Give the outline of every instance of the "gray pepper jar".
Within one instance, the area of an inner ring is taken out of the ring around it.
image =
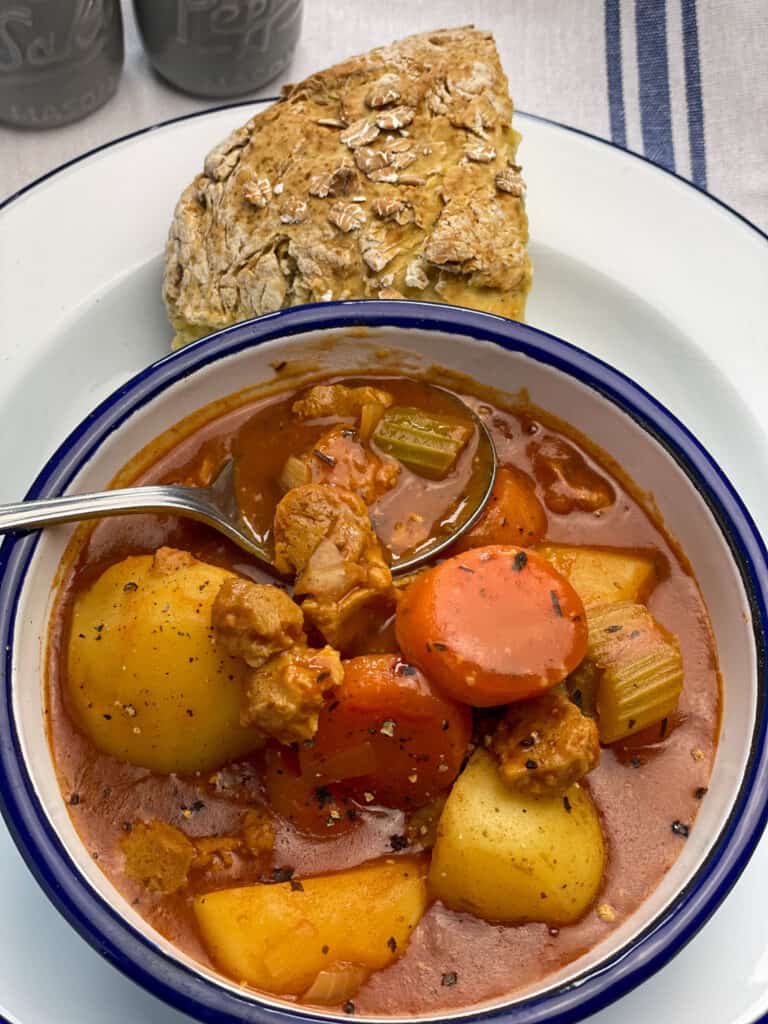
[[[123,65],[123,26],[119,0],[0,0],[0,121],[19,127],[32,128],[56,127],[82,118],[101,106],[115,94]]]
[[[299,38],[302,12],[302,0],[134,0],[136,17],[146,50],[156,71],[169,82],[183,91],[206,97],[230,97],[253,91],[278,75],[289,63]]]

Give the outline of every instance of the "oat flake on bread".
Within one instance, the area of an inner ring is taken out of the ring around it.
[[[469,27],[416,35],[344,62],[285,89],[283,98],[233,133],[206,156],[203,172],[185,189],[177,205],[168,238],[163,292],[177,347],[235,322],[305,302],[380,297],[439,301],[522,319],[531,279],[523,185],[515,155],[520,136],[511,127],[513,107],[492,35]]]

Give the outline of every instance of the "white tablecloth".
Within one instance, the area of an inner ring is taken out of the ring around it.
[[[768,0],[431,0],[305,0],[304,30],[291,68],[257,95],[274,96],[284,82],[299,79],[327,64],[412,32],[471,23],[494,31],[517,107],[586,130],[641,153],[691,179],[768,231]],[[119,94],[102,109],[80,123],[42,133],[0,128],[0,199],[85,150],[147,125],[213,105],[175,92],[153,74],[141,50],[130,3],[123,0],[126,26],[126,61]]]

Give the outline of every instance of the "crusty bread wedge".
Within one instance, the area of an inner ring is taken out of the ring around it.
[[[164,296],[178,346],[238,321],[306,302],[375,297],[431,300],[480,309],[521,320],[531,279],[522,178],[515,160],[519,135],[511,128],[512,104],[492,35],[468,27],[416,35],[339,64],[285,90],[284,99],[257,115],[208,154],[203,171],[183,193],[176,208],[167,243]]]

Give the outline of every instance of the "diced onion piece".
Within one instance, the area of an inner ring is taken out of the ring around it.
[[[294,488],[308,484],[312,482],[312,473],[310,467],[306,462],[294,455],[289,455],[284,466],[280,476],[280,486],[286,492]]]
[[[367,979],[369,973],[364,967],[352,965],[339,965],[335,968],[319,972],[310,988],[303,994],[302,999],[306,1002],[325,1005],[336,1005],[346,1001],[356,994],[361,986]]]
[[[376,402],[369,402],[364,404],[361,409],[359,434],[361,441],[366,442],[370,439],[379,422],[384,414],[386,408],[383,404]]]
[[[588,685],[590,675],[597,676],[596,701],[600,738],[603,743],[611,743],[637,732],[669,716],[676,708],[683,686],[683,661],[678,640],[661,626],[644,606],[628,602],[621,602],[588,609],[589,636],[587,657],[568,682],[572,696],[581,676]]]
[[[386,411],[379,422],[373,435],[373,440],[382,451],[392,456],[417,474],[433,479],[443,479],[453,467],[460,453],[471,437],[474,429],[470,422],[446,416],[430,414],[420,409],[409,407],[395,407]]]
[[[355,563],[345,561],[338,548],[332,541],[326,538],[317,547],[295,585],[295,594],[300,595],[310,593],[322,593],[326,598],[338,600],[349,592],[353,587],[359,583],[364,574],[363,570]]]

